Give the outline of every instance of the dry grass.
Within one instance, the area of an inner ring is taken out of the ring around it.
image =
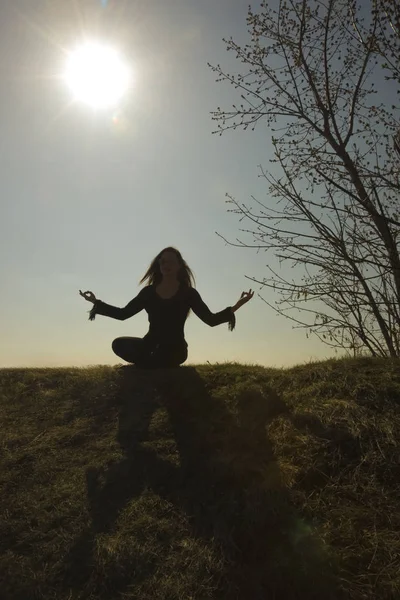
[[[0,515],[0,596],[6,600],[26,599],[67,600],[89,599],[186,600],[396,599],[400,597],[400,442],[400,373],[398,360],[365,358],[322,361],[287,369],[268,369],[231,363],[145,372],[129,366],[52,369],[0,369]]]

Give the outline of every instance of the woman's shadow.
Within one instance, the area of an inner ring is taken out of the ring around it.
[[[219,573],[217,586],[213,598],[263,600],[268,597],[289,599],[340,598],[335,576],[322,544],[292,506],[267,434],[267,426],[279,415],[289,410],[272,389],[264,385],[262,391],[254,388],[242,392],[234,399],[212,397],[213,388],[220,389],[218,378],[227,377],[226,371],[215,371],[204,381],[194,367],[143,371],[128,366],[120,368],[117,398],[109,399],[113,405],[117,401],[120,407],[117,438],[125,456],[104,470],[89,468],[85,471],[91,522],[73,545],[64,564],[63,583],[69,587],[83,587],[92,577],[97,535],[112,531],[120,513],[132,498],[138,497],[148,488],[184,513],[189,536],[202,539],[216,547],[223,561],[223,573]],[[159,408],[167,411],[180,459],[179,464],[164,459],[149,446],[149,426],[153,415]],[[160,565],[144,551],[136,561],[134,582],[131,576],[118,582],[118,593],[151,577]]]

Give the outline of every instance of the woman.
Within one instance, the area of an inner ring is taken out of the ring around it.
[[[115,354],[127,362],[134,363],[139,367],[146,368],[177,367],[186,361],[188,354],[187,350],[188,346],[184,336],[184,325],[191,308],[202,321],[212,327],[228,321],[231,332],[234,328],[236,322],[234,312],[253,297],[254,292],[243,293],[235,306],[227,308],[217,313],[212,313],[202,299],[196,289],[192,286],[193,274],[178,250],[173,247],[166,247],[154,259],[140,282],[149,280],[149,284],[140,291],[138,295],[123,308],[117,308],[97,299],[92,292],[79,290],[80,295],[93,304],[88,320],[94,320],[97,314],[121,320],[129,318],[144,309],[148,312],[149,330],[144,338],[132,337],[117,337],[111,345]]]

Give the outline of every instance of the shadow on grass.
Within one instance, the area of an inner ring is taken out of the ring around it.
[[[112,531],[120,512],[133,498],[138,497],[148,488],[172,504],[185,515],[191,538],[201,539],[217,548],[223,562],[223,570],[216,578],[213,594],[196,594],[192,598],[218,598],[230,600],[278,598],[293,599],[341,599],[331,562],[323,543],[298,514],[291,504],[288,491],[281,481],[280,472],[267,436],[267,426],[275,416],[289,410],[272,389],[242,393],[233,403],[231,412],[225,402],[212,396],[195,368],[191,367],[143,373],[129,366],[120,368],[118,398],[120,405],[118,439],[125,456],[103,473],[88,467],[86,475],[91,522],[72,547],[64,564],[64,585],[69,589],[93,586],[93,571],[97,535]],[[162,459],[155,451],[143,444],[148,439],[148,427],[153,414],[161,406],[167,410],[180,456],[180,465]],[[120,594],[150,577],[161,568],[165,555],[156,560],[144,551],[131,566],[130,573],[114,582],[113,591]],[[108,595],[99,582],[97,597]],[[113,578],[105,571],[103,577]]]

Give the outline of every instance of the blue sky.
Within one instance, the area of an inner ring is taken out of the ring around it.
[[[270,277],[266,264],[291,279],[290,263],[280,265],[271,253],[226,245],[215,230],[233,243],[253,243],[253,237],[238,230],[252,227],[227,210],[225,191],[252,207],[251,195],[268,202],[266,183],[258,177],[260,163],[266,168],[272,155],[269,131],[261,128],[255,132],[229,132],[221,137],[210,134],[215,127],[209,112],[220,106],[228,108],[236,99],[229,85],[215,83],[215,75],[207,66],[207,62],[235,68],[234,58],[226,52],[222,38],[232,36],[241,43],[247,39],[247,0],[142,0],[108,1],[106,8],[100,0],[82,2],[16,0],[0,4],[1,142],[0,274],[1,278],[0,367],[73,366],[121,363],[111,350],[112,339],[121,335],[144,336],[149,327],[145,311],[124,322],[101,317],[88,322],[89,305],[77,292],[90,289],[100,300],[122,307],[140,291],[139,281],[153,258],[165,245],[177,246],[194,272],[199,293],[214,313],[236,303],[242,291],[255,290],[254,298],[236,313],[237,323],[234,333],[225,324],[211,329],[193,314],[186,321],[185,334],[190,349],[187,364],[230,361],[279,367],[335,356],[334,351],[313,336],[306,339],[305,330],[292,328],[294,324],[268,307],[259,295],[272,304],[280,296],[245,277]],[[135,83],[119,112],[120,126],[113,124],[113,111],[96,112],[80,103],[70,104],[70,94],[61,78],[65,62],[65,52],[79,40],[82,31],[91,38],[113,42],[126,57],[135,73]],[[288,313],[300,318],[300,312]]]

